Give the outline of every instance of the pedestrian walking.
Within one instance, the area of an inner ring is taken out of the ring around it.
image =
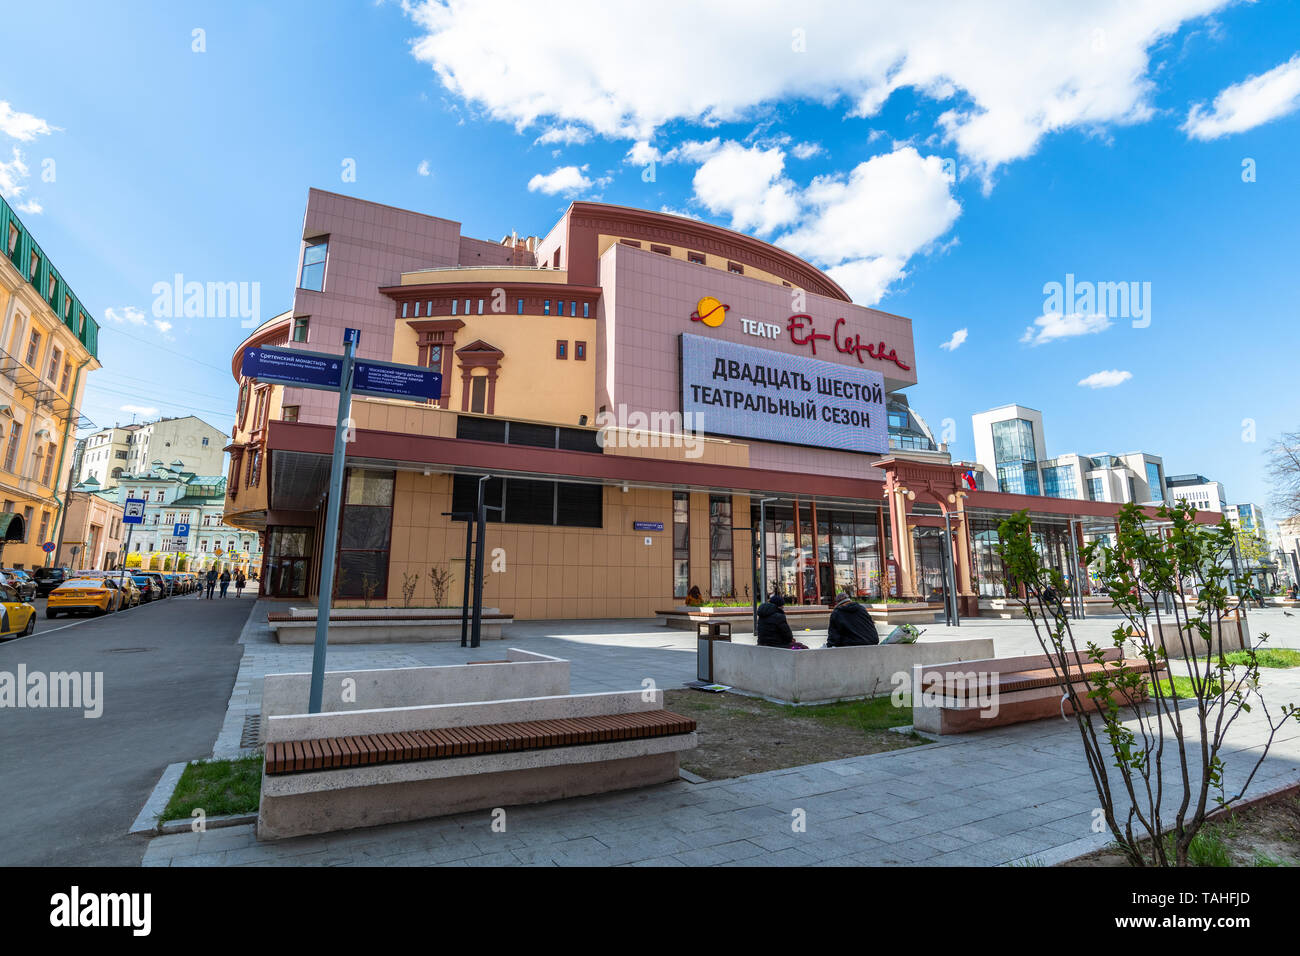
[[[206,579],[206,595],[207,599],[212,599],[218,579],[218,573],[215,566],[208,572]]]
[[[237,597],[242,597],[242,590],[246,584],[246,579],[242,570],[237,570],[234,581]]]
[[[220,580],[220,596],[222,599],[226,598],[228,589],[231,583],[232,577],[228,569],[226,569],[221,573]]]

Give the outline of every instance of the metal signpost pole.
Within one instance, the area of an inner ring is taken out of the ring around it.
[[[474,582],[474,597],[471,641],[470,646],[476,648],[480,647],[483,586],[483,565],[485,557],[486,506],[485,497],[485,484],[493,476],[485,475],[479,480],[476,512],[477,538],[475,549]]]
[[[450,517],[454,520],[463,518],[466,522],[466,538],[463,577],[463,591],[461,625],[461,647],[468,647],[468,629],[470,609],[470,570],[472,559],[472,549],[474,537],[475,514],[468,512],[445,512],[442,516]]]
[[[323,680],[330,611],[335,572],[337,536],[344,476],[345,442],[351,403],[353,365],[359,332],[350,329],[345,331],[345,349],[342,363],[335,437],[326,512],[316,627],[309,700],[309,713],[321,713],[323,691]]]

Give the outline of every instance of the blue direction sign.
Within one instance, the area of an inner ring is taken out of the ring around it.
[[[440,373],[422,367],[369,360],[356,360],[353,380],[353,392],[357,394],[388,398],[399,398],[423,400],[439,398],[442,388],[442,377]]]
[[[146,505],[146,501],[142,499],[137,499],[127,498],[124,506],[123,523],[130,524],[142,524],[144,520],[144,514]]]
[[[173,537],[183,538],[188,536],[190,532],[190,527],[189,523],[174,523]]]
[[[336,391],[340,389],[342,363],[342,356],[300,350],[271,347],[249,347],[244,350],[242,376],[269,383]]]

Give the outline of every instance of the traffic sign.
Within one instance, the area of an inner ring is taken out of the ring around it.
[[[147,502],[142,499],[133,499],[129,498],[125,500],[123,519],[123,523],[128,524],[142,524],[144,521],[144,513]]]
[[[190,525],[187,523],[174,523],[173,536],[180,538],[187,538],[190,532]]]
[[[52,541],[46,541],[42,546],[43,551],[48,554],[53,552],[56,548],[56,544]]]
[[[417,366],[368,360],[356,360],[352,390],[357,394],[387,398],[404,398],[425,400],[441,397],[442,379],[441,373]]]
[[[249,347],[244,350],[241,372],[243,376],[268,383],[336,391],[340,388],[342,361],[340,356],[303,350],[269,347]]]
[[[220,547],[214,549],[214,555],[219,557],[225,553]]]
[[[359,346],[361,333],[360,330],[351,328],[345,328],[344,335],[343,344],[348,344],[349,342]]]

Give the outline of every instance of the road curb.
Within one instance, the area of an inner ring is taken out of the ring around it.
[[[187,762],[170,763],[164,770],[159,781],[129,830],[128,833],[159,832],[158,818],[165,808],[179,781]]]

